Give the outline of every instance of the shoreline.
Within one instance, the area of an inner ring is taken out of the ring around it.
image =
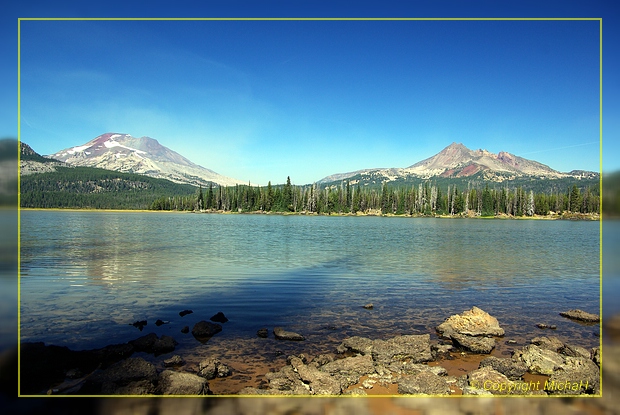
[[[339,339],[340,345],[328,347],[311,339],[280,338],[269,328],[269,335],[285,352],[266,354],[259,351],[273,346],[262,335],[241,339],[232,339],[215,347],[210,339],[193,336],[203,346],[188,350],[175,350],[177,343],[172,337],[151,332],[126,343],[109,345],[99,349],[73,351],[65,347],[41,343],[20,343],[21,361],[22,396],[61,395],[165,395],[166,376],[186,377],[201,384],[203,389],[197,390],[185,385],[173,394],[186,395],[201,395],[203,390],[215,396],[298,395],[402,396],[407,395],[537,395],[558,394],[599,395],[600,345],[588,349],[575,345],[570,338],[565,342],[548,331],[532,332],[523,336],[514,337],[499,327],[496,319],[478,308],[474,307],[458,315],[453,315],[435,328],[437,337],[432,339],[430,334],[400,334],[375,338],[345,336]],[[469,319],[477,319],[488,323],[479,333],[460,335],[453,330]],[[560,382],[590,384],[571,391],[565,388],[547,390],[548,382],[554,385]],[[517,393],[517,389],[536,382],[538,387]],[[492,342],[491,349],[480,349],[480,343]],[[463,336],[470,340],[461,344]],[[550,360],[553,365],[544,369]],[[285,332],[289,337],[297,333]],[[484,381],[490,385],[479,386]]]
[[[429,215],[415,214],[417,215],[403,214],[383,214],[379,212],[335,213],[320,213],[301,211],[303,212],[268,212],[262,211],[240,212],[213,210],[191,211],[167,210],[133,209],[108,209],[86,208],[40,208],[20,207],[17,211],[56,211],[79,212],[97,212],[140,213],[178,213],[240,215],[267,215],[290,216],[356,217],[422,218],[455,219],[468,219],[489,220],[493,219],[504,220],[562,220],[585,221],[601,221],[601,214],[566,213],[560,214],[524,216],[501,215],[489,216],[482,216],[475,214],[438,215],[440,214]]]

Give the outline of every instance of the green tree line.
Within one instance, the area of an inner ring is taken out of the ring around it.
[[[515,188],[493,187],[459,189],[456,185],[441,187],[430,181],[406,187],[383,184],[381,188],[353,185],[347,180],[336,186],[322,186],[316,185],[294,186],[288,177],[285,185],[272,186],[270,182],[267,186],[240,185],[216,188],[213,184],[204,190],[201,186],[194,195],[158,198],[150,205],[153,210],[197,210],[243,212],[302,212],[324,214],[337,213],[341,214],[373,211],[385,214],[434,215],[456,215],[468,213],[484,216],[503,214],[517,216],[547,215],[551,212],[599,213],[600,197],[598,186],[579,187],[575,184],[564,191],[535,192],[520,186]]]

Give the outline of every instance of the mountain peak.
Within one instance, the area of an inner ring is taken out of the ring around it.
[[[205,186],[212,182],[221,185],[232,185],[246,183],[235,179],[228,178],[194,163],[179,154],[160,144],[157,140],[145,136],[137,138],[127,134],[108,132],[97,137],[82,145],[65,149],[48,156],[73,165],[96,167],[117,171],[144,174],[152,177],[169,179],[174,182]]]

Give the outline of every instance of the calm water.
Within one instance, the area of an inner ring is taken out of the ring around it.
[[[459,313],[476,305],[498,318],[507,338],[528,339],[545,333],[589,348],[598,344],[598,326],[586,326],[561,318],[558,313],[575,307],[599,314],[599,222],[508,220],[461,220],[418,218],[348,217],[308,217],[304,216],[35,211],[21,212],[21,339],[84,349],[127,341],[150,332],[172,335],[179,343],[176,353],[226,353],[238,356],[261,355],[266,359],[280,351],[331,351],[344,338],[353,334],[383,339],[397,334],[434,333],[434,327],[452,314]],[[222,331],[203,346],[189,334],[180,334],[182,327],[213,316],[220,310],[230,319]],[[306,335],[306,342],[294,343],[256,338],[257,328],[280,326]],[[534,325],[539,322],[558,325],[556,332],[542,331]],[[149,322],[142,333],[129,324],[144,318]],[[190,308],[194,313],[181,318],[178,312]],[[360,306],[372,301],[375,310],[365,310]],[[160,327],[154,325],[156,318],[170,322]]]

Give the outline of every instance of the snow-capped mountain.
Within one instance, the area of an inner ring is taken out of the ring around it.
[[[588,178],[597,177],[599,173],[580,171],[572,171],[568,173],[561,173],[541,163],[523,158],[503,151],[495,154],[482,149],[476,150],[471,150],[459,143],[452,143],[437,154],[405,168],[388,168],[366,169],[353,172],[336,174],[325,177],[318,183],[327,183],[358,176],[362,179],[366,176],[383,181],[392,181],[397,179],[410,178],[452,177],[457,178],[466,177],[481,174],[484,179],[500,182],[526,176],[549,179],[568,177],[579,177]]]
[[[137,138],[127,134],[105,133],[82,145],[68,148],[47,156],[67,163],[71,165],[94,167],[123,172],[137,173],[157,178],[167,179],[177,183],[207,186],[209,182],[225,186],[241,184],[245,182],[221,175],[211,170],[198,165],[177,153],[162,145],[155,139],[148,137]]]

